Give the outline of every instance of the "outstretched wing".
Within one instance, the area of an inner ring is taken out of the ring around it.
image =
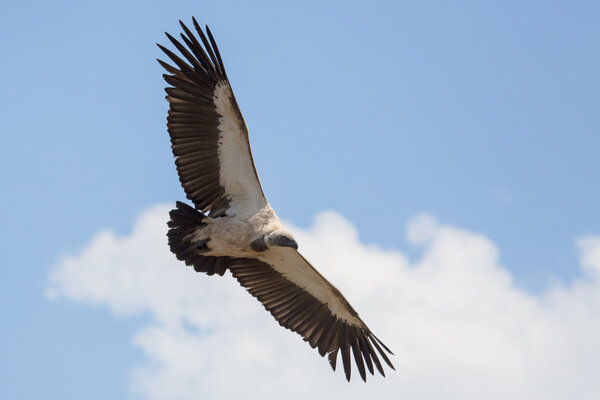
[[[266,202],[251,154],[247,128],[232,91],[218,49],[210,31],[207,26],[208,40],[194,18],[192,23],[201,41],[180,21],[183,32],[181,38],[185,46],[170,35],[166,34],[185,60],[163,46],[158,45],[176,66],[157,60],[170,73],[162,75],[170,86],[165,89],[170,107],[167,120],[167,124],[180,181],[188,198],[195,204],[196,208],[213,216],[251,214],[262,208]]]
[[[313,348],[317,347],[321,356],[328,354],[330,365],[335,371],[338,353],[340,351],[346,378],[350,380],[351,374],[351,352],[362,379],[366,381],[365,363],[369,373],[374,374],[374,364],[381,375],[385,375],[379,356],[387,363],[390,368],[395,369],[386,354],[391,352],[369,329],[339,291],[331,284],[294,249],[286,247],[277,247],[260,254],[260,259],[234,259],[230,261],[229,268],[234,276],[253,296],[257,298],[282,326],[300,334]]]

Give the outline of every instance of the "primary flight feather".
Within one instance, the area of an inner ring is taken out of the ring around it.
[[[196,208],[179,201],[170,214],[168,238],[171,251],[181,260],[199,272],[222,275],[228,270],[270,312],[280,325],[297,333],[323,356],[328,355],[329,362],[334,370],[340,352],[346,378],[350,381],[352,356],[362,379],[366,381],[366,369],[373,375],[375,368],[385,377],[381,358],[390,368],[394,368],[386,353],[392,353],[368,328],[341,293],[320,274],[297,250],[298,244],[285,228],[265,198],[251,154],[247,128],[232,91],[220,54],[210,30],[206,26],[206,35],[193,18],[193,25],[197,36],[180,21],[182,29],[181,42],[167,33],[168,38],[181,56],[158,44],[174,65],[158,60],[168,73],[162,76],[169,85],[166,89],[169,106],[167,125],[179,178],[187,197]]]

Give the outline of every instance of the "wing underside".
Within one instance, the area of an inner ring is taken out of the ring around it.
[[[173,62],[174,66],[158,60],[168,73],[162,76],[170,86],[165,89],[170,107],[167,120],[167,125],[179,178],[187,196],[200,211],[210,212],[210,216],[224,216],[231,209],[250,211],[260,209],[266,202],[251,154],[246,126],[232,91],[215,41],[207,27],[208,39],[194,18],[193,24],[200,41],[182,22],[181,42],[167,33],[167,36],[183,58],[163,46],[158,45]]]
[[[198,209],[212,217],[231,215],[252,215],[267,205],[251,154],[247,128],[232,91],[216,43],[207,27],[206,36],[194,18],[193,23],[198,38],[182,23],[181,42],[166,34],[181,56],[159,45],[174,65],[158,60],[168,73],[163,76],[170,86],[166,88],[169,110],[167,125],[179,178],[186,195]],[[386,353],[392,353],[369,329],[339,291],[322,276],[297,252],[290,248],[272,248],[251,258],[235,258],[227,257],[222,260],[193,260],[186,249],[178,249],[177,235],[187,232],[189,220],[196,221],[199,217],[189,209],[173,210],[171,229],[179,228],[170,237],[172,248],[181,253],[178,257],[193,265],[197,271],[222,274],[227,267],[235,277],[273,315],[280,325],[297,333],[323,356],[327,354],[330,365],[335,371],[338,353],[340,353],[346,378],[350,381],[352,357],[362,379],[366,381],[366,370],[373,374],[375,369],[385,376],[381,358],[390,368],[394,368]]]
[[[366,381],[366,370],[374,375],[374,366],[381,375],[385,375],[380,357],[390,368],[394,368],[385,352],[392,353],[369,329],[338,290],[323,277],[298,253],[294,250],[283,249],[284,257],[274,256],[274,260],[280,259],[283,263],[276,261],[267,262],[255,259],[235,259],[230,261],[229,268],[236,279],[270,312],[280,325],[297,333],[323,356],[327,354],[330,365],[335,371],[337,362],[337,356],[340,352],[346,378],[350,381],[351,371],[351,355],[362,379]]]

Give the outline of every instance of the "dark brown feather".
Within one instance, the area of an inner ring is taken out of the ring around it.
[[[362,353],[360,349],[359,341],[359,337],[356,333],[356,328],[350,328],[354,331],[352,337],[353,338],[350,343],[355,362],[358,368],[361,378],[366,382],[366,373]]]
[[[371,343],[381,352],[380,343],[364,324],[360,326],[350,325],[333,315],[326,304],[322,303],[305,290],[291,282],[265,262],[254,259],[230,259],[229,268],[236,279],[255,297],[262,303],[266,310],[270,312],[280,325],[301,335],[313,348],[318,347],[319,354],[324,357],[327,353],[331,367],[335,370],[337,355],[340,351],[346,379],[350,380],[352,360],[356,366],[362,379],[366,381],[366,372],[374,374],[374,363],[379,372],[385,376],[381,364]],[[387,357],[382,355],[387,362]]]
[[[323,357],[327,352],[331,346],[332,341],[336,333],[336,329],[335,318],[332,316],[330,316],[326,326],[323,330],[323,333],[320,338],[318,344],[318,348],[319,354]]]
[[[214,71],[214,67],[207,56],[205,52],[201,51],[198,51],[198,49],[202,49],[202,45],[201,45],[193,34],[182,21],[179,21],[182,28],[187,36],[186,44],[190,47],[193,53],[203,66],[206,71]]]
[[[194,251],[190,251],[192,245],[189,238],[195,229],[203,227],[205,224],[204,220],[206,216],[185,203],[177,202],[176,208],[170,211],[168,224],[169,230],[167,234],[169,247],[179,260],[183,261],[188,265],[193,266],[194,270],[198,272],[206,272],[210,275],[216,273],[223,275],[228,264],[229,257],[219,257],[203,256],[198,254]],[[220,268],[214,268],[218,264]]]
[[[290,281],[266,263],[253,259],[205,256],[206,244],[191,241],[192,233],[204,224],[203,218],[225,216],[231,200],[221,182],[219,158],[219,144],[225,134],[241,134],[249,147],[246,127],[228,82],[221,55],[211,32],[207,26],[205,34],[193,17],[196,35],[180,21],[183,32],[180,41],[167,33],[168,39],[180,54],[158,45],[174,65],[158,60],[167,73],[163,77],[170,86],[165,89],[170,108],[167,118],[167,125],[179,178],[187,197],[194,203],[196,209],[178,202],[178,208],[172,211],[169,223],[169,245],[178,258],[199,272],[222,275],[229,268],[235,278],[272,314],[279,324],[297,333],[323,356],[327,355],[331,366],[335,371],[338,351],[340,352],[346,379],[351,379],[351,352],[362,379],[366,381],[366,369],[374,375],[374,365],[381,375],[385,375],[377,352],[392,369],[393,367],[385,352],[392,352],[369,331],[349,304],[340,296],[341,303],[352,316],[353,324],[333,314],[327,305],[313,296],[306,290]],[[240,131],[219,132],[221,115],[216,111],[215,98],[217,87],[229,97],[235,123]]]
[[[183,32],[180,40],[167,33],[167,38],[177,50],[178,54],[161,45],[158,45],[174,65],[158,60],[168,74],[162,75],[170,87],[165,88],[170,109],[167,119],[167,128],[171,137],[172,148],[181,183],[187,196],[198,209],[208,212],[210,217],[224,216],[232,199],[225,193],[221,183],[219,157],[219,139],[225,134],[242,134],[247,142],[246,127],[228,82],[221,56],[213,36],[208,30],[204,33],[195,19],[192,19],[196,34],[180,21]],[[220,116],[217,112],[215,102],[215,90],[225,85],[234,113],[234,118],[240,132],[219,132]]]
[[[374,372],[373,363],[371,358],[371,354],[369,350],[365,344],[366,338],[362,335],[359,339],[359,344],[361,353],[362,353],[367,365],[369,371],[373,376]]]

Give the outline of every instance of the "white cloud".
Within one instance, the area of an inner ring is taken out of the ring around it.
[[[132,342],[146,353],[148,363],[132,368],[131,379],[135,393],[144,399],[225,399],[243,397],[272,399],[316,397],[345,398],[478,399],[600,399],[600,238],[584,238],[576,241],[581,253],[582,276],[567,286],[550,288],[541,295],[533,295],[516,287],[508,270],[498,263],[498,248],[485,236],[440,224],[428,216],[417,216],[408,226],[409,242],[423,247],[423,257],[412,265],[402,253],[361,244],[355,227],[333,211],[318,215],[311,230],[292,229],[304,253],[318,269],[339,287],[374,332],[395,351],[396,372],[390,371],[387,378],[372,377],[365,385],[356,375],[349,385],[340,372],[332,373],[327,362],[296,335],[279,327],[269,314],[229,276],[213,277],[198,274],[175,259],[166,246],[167,206],[156,206],[142,215],[129,236],[117,237],[109,231],[97,234],[82,253],[62,259],[50,277],[49,297],[107,306],[117,315],[150,313],[152,322],[137,333]]]

